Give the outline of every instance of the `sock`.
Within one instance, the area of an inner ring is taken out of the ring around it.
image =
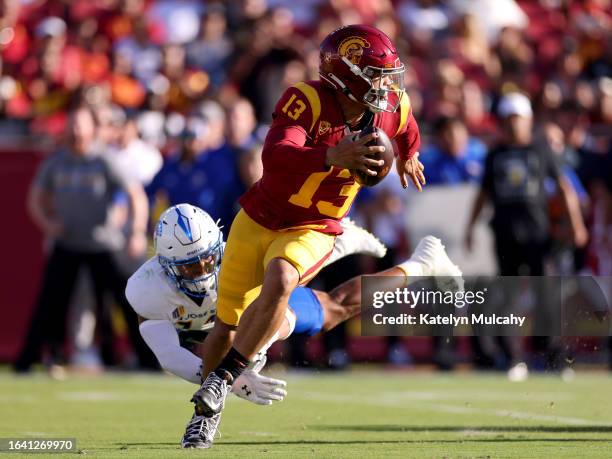
[[[232,381],[228,384],[232,384],[249,365],[250,361],[243,356],[233,347],[232,347],[220,364],[214,371],[220,378],[225,378],[228,373],[233,377]]]
[[[410,259],[397,266],[405,273],[406,277],[417,277],[425,275],[423,263],[417,262]]]
[[[405,272],[407,278],[422,276],[426,277],[432,275],[433,266],[431,266],[436,257],[444,247],[439,239],[432,236],[426,236],[421,240],[408,260],[397,266]]]
[[[412,256],[410,259],[398,265],[398,266],[404,273],[406,277],[404,287],[406,287],[416,280],[414,279],[416,278],[427,275],[426,268],[421,262],[412,260]]]

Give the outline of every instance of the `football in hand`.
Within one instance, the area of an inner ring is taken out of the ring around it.
[[[360,132],[358,137],[361,138],[375,132],[379,136],[367,143],[366,146],[385,146],[385,152],[378,152],[367,156],[374,159],[380,160],[384,160],[383,166],[369,166],[370,169],[377,172],[377,176],[372,176],[360,170],[353,170],[351,172],[356,182],[364,186],[373,187],[382,181],[390,171],[393,164],[395,154],[392,142],[383,130],[376,127],[371,126],[364,129]]]

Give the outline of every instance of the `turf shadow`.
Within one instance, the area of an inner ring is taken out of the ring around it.
[[[314,446],[319,445],[371,445],[378,444],[382,445],[405,444],[459,444],[468,442],[481,443],[530,443],[539,442],[558,443],[611,442],[612,440],[599,438],[572,438],[568,439],[552,438],[505,438],[501,437],[489,438],[471,438],[445,439],[438,439],[426,440],[422,439],[386,440],[290,440],[262,441],[222,440],[214,443],[217,446],[271,446],[310,445]],[[139,449],[159,449],[160,447],[173,446],[180,450],[178,443],[141,442],[136,443],[116,443],[117,449],[122,450],[127,450],[132,448]]]
[[[439,443],[450,444],[457,444],[470,442],[481,443],[488,443],[511,442],[517,443],[526,442],[541,442],[562,443],[566,442],[571,443],[594,442],[610,443],[612,440],[600,438],[573,438],[569,439],[551,438],[474,438],[460,438],[455,440],[447,439],[421,440],[336,440],[322,440],[266,441],[259,442],[251,441],[220,441],[215,443],[215,445],[241,445],[252,446],[275,445],[351,445],[396,444],[435,444]]]
[[[308,426],[313,430],[336,431],[384,432],[461,432],[466,430],[470,430],[490,432],[524,432],[569,433],[605,433],[612,432],[612,426],[592,425],[570,426],[549,426],[545,425],[525,426],[509,426],[505,425],[493,426],[489,425],[483,426],[474,426],[470,425],[462,426],[446,426],[442,425],[424,426],[400,425],[396,424],[386,425],[363,425],[318,425]]]
[[[138,447],[142,446],[147,447],[151,447],[174,446],[180,446],[180,442],[139,442],[129,443],[122,442],[113,444],[121,449],[127,449],[130,447]]]

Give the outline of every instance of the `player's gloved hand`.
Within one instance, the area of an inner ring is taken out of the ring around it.
[[[287,393],[285,389],[287,383],[283,380],[266,377],[259,374],[255,371],[251,369],[246,369],[235,381],[232,386],[232,392],[239,397],[260,405],[269,405],[276,401],[282,401]]]

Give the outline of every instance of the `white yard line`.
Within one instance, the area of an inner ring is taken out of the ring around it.
[[[478,414],[489,415],[504,418],[509,418],[527,420],[550,422],[554,422],[562,424],[577,425],[608,425],[599,421],[580,418],[541,414],[514,410],[480,408],[447,404],[433,403],[425,403],[426,408],[434,411],[458,414]]]
[[[240,431],[239,433],[244,436],[247,437],[253,436],[258,437],[278,437],[279,435],[280,434],[270,432],[260,431]]]
[[[300,398],[342,404],[349,402],[353,404],[361,404],[371,406],[388,406],[404,407],[406,402],[416,403],[419,409],[423,409],[440,412],[458,414],[479,414],[505,418],[550,422],[573,425],[612,425],[611,423],[575,417],[559,416],[513,410],[480,408],[469,406],[444,403],[436,403],[425,393],[420,392],[414,393],[388,393],[376,398],[370,398],[329,393],[307,392]],[[444,398],[444,393],[434,393],[438,400]],[[498,396],[495,400],[508,400],[508,396]]]
[[[474,436],[494,436],[499,435],[499,431],[490,431],[471,429],[465,429],[463,430],[458,430],[457,433],[461,435],[469,437]]]
[[[509,393],[501,391],[487,391],[485,392],[462,390],[445,389],[437,391],[416,391],[412,390],[387,392],[378,395],[377,401],[382,401],[383,404],[391,406],[403,401],[437,401],[442,400],[468,402],[472,400],[481,401],[502,401],[506,400],[517,401],[535,400],[542,401],[542,394],[537,392],[523,393]],[[350,401],[359,400],[361,396],[357,395],[340,394],[331,392],[317,392],[307,391],[300,394],[297,390],[290,392],[292,395],[296,394],[301,398],[308,399],[311,394],[320,399],[338,398],[344,401]],[[567,393],[562,393],[552,396],[557,401],[566,401],[575,399],[574,395]]]

